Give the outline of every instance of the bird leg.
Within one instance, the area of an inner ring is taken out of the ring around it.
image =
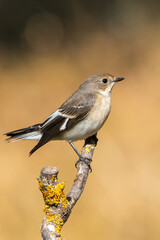
[[[76,169],[78,164],[80,161],[81,161],[88,165],[90,172],[92,172],[92,169],[89,162],[93,161],[92,160],[92,159],[82,157],[77,150],[74,145],[72,141],[68,141],[68,142],[76,153],[78,155],[79,159],[75,164]]]

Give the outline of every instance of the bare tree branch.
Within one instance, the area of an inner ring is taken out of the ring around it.
[[[81,195],[83,191],[88,177],[89,171],[89,166],[85,163],[81,161],[77,167],[77,174],[75,178],[74,182],[67,196],[64,193],[65,182],[59,182],[57,177],[59,170],[55,167],[47,167],[43,168],[41,172],[40,177],[37,178],[39,183],[39,187],[43,195],[44,201],[45,203],[44,208],[45,216],[42,222],[41,228],[41,232],[43,240],[51,240],[55,239],[58,240],[62,240],[61,234],[60,232],[64,224],[68,219],[72,210],[72,209]],[[92,159],[93,153],[98,140],[94,134],[93,136],[86,139],[84,146],[82,150],[82,157],[87,159],[88,163],[90,163],[90,159]]]

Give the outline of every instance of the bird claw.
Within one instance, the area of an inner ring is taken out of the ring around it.
[[[92,172],[92,168],[91,168],[90,164],[92,160],[93,159],[87,158],[85,158],[80,156],[79,160],[75,163],[75,165],[76,169],[78,165],[81,161],[88,165],[89,169],[90,174]]]

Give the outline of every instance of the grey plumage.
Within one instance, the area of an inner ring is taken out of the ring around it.
[[[87,137],[90,133],[95,134],[103,124],[107,117],[110,111],[110,92],[114,84],[114,82],[119,81],[124,79],[122,78],[116,78],[109,74],[102,73],[104,74],[97,74],[90,77],[82,83],[78,89],[65,101],[57,111],[53,112],[47,120],[40,124],[37,124],[27,128],[25,128],[7,133],[5,134],[10,138],[6,139],[9,141],[26,140],[39,140],[38,144],[30,151],[30,155],[34,153],[38,149],[49,141],[58,139],[62,140],[66,140],[70,142],[81,139]],[[102,109],[99,113],[99,105],[95,105],[97,100],[100,105],[102,104]],[[98,114],[97,123],[96,122],[96,113]],[[102,110],[102,120],[100,114]],[[84,134],[83,131],[83,123],[84,125]],[[74,133],[72,135],[72,128]],[[89,123],[91,125],[85,125]]]

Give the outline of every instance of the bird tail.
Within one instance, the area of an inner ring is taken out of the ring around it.
[[[26,128],[21,129],[6,133],[4,134],[9,138],[5,139],[9,142],[14,142],[20,140],[40,140],[42,136],[42,134],[40,130],[41,130],[41,124],[37,124]]]

